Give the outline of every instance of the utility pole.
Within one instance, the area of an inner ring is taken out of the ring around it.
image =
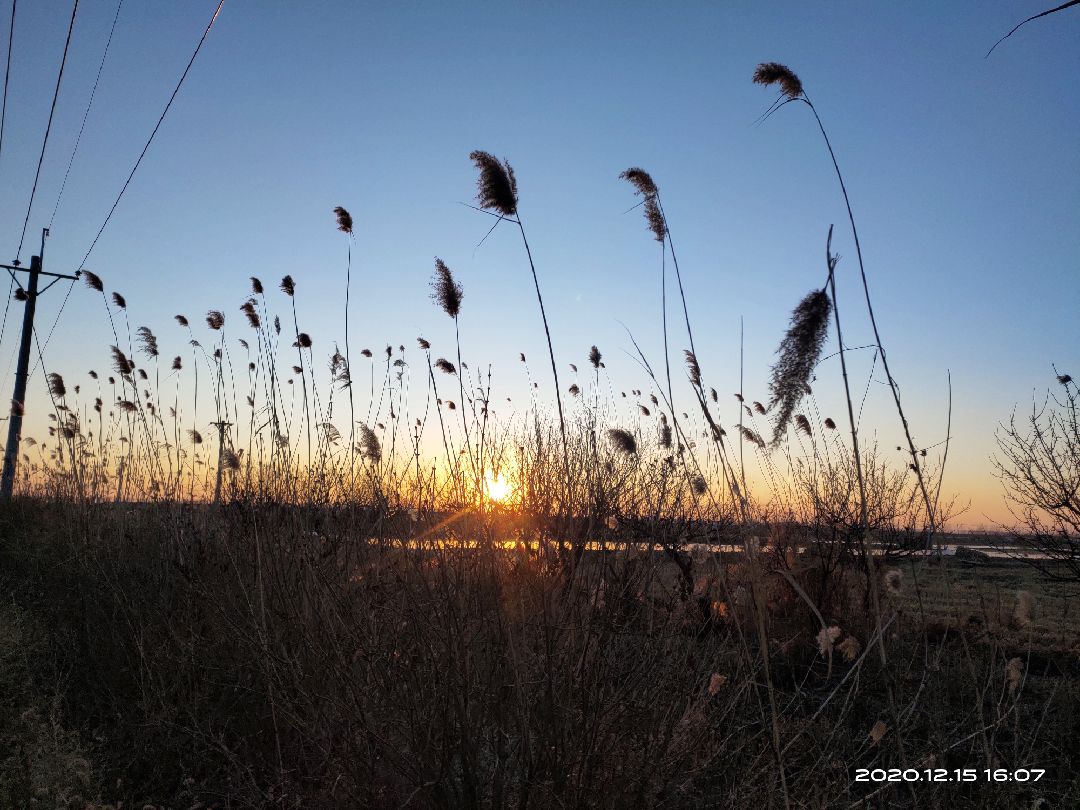
[[[24,314],[15,383],[9,418],[9,428],[0,481],[0,499],[11,500],[20,445],[26,389],[28,377],[33,326],[37,297],[60,279],[76,280],[80,274],[74,276],[43,272],[42,267],[45,239],[50,231],[43,229],[40,255],[32,256],[29,270],[20,267],[18,263],[11,265],[0,264],[0,268],[7,270],[17,284],[15,272],[27,272],[29,277],[25,295]],[[41,276],[51,277],[55,280],[39,292],[38,285]]]
[[[231,427],[232,424],[224,421],[218,421],[211,424],[217,427],[219,435],[218,452],[218,458],[214,498],[213,503],[220,504],[223,467],[225,431],[227,427]]]

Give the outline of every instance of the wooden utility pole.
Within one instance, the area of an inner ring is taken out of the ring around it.
[[[218,458],[214,498],[213,503],[220,504],[223,467],[225,430],[233,424],[223,421],[218,421],[210,424],[212,424],[218,428],[219,437],[218,452]]]
[[[30,354],[37,297],[39,296],[38,285],[41,276],[75,280],[79,277],[78,272],[75,276],[43,272],[42,267],[45,240],[49,229],[43,229],[40,255],[32,256],[29,271],[16,264],[0,266],[8,271],[15,281],[15,272],[29,272],[29,278],[25,293],[24,313],[14,390],[11,403],[8,434],[0,480],[0,499],[9,500],[12,495],[20,446],[26,389],[29,371]],[[53,286],[54,280],[42,292]]]

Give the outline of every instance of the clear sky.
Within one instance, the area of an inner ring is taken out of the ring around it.
[[[650,171],[661,190],[684,276],[705,380],[727,396],[738,388],[739,318],[745,319],[746,392],[764,401],[768,368],[793,305],[824,277],[824,235],[835,222],[841,304],[851,347],[870,342],[851,237],[832,166],[807,108],[791,104],[762,124],[755,121],[776,95],[749,82],[757,62],[777,60],[797,71],[831,134],[852,198],[882,335],[920,446],[945,438],[948,370],[953,382],[953,441],[945,487],[972,505],[962,522],[975,526],[1005,516],[989,463],[995,425],[1055,385],[1050,368],[1080,373],[1080,96],[1080,9],[1032,22],[984,59],[988,47],[1019,20],[1044,9],[1044,1],[952,3],[338,2],[298,3],[227,0],[203,51],[116,214],[86,264],[128,299],[132,325],[150,325],[171,357],[187,338],[170,319],[182,311],[197,325],[210,307],[237,323],[252,274],[272,288],[285,272],[296,277],[300,323],[327,356],[341,336],[345,241],[334,229],[332,206],[345,205],[356,220],[352,349],[414,343],[420,333],[449,353],[453,326],[427,299],[434,255],[444,258],[466,289],[461,324],[466,362],[492,364],[497,399],[526,396],[518,352],[526,352],[540,381],[546,347],[520,239],[504,225],[477,249],[491,218],[457,204],[474,198],[475,173],[467,154],[480,148],[508,158],[517,173],[523,217],[540,274],[565,388],[595,342],[619,388],[647,388],[620,321],[629,327],[655,364],[660,362],[659,251],[618,172],[635,165]],[[214,0],[162,3],[126,1],[46,251],[47,270],[76,270],[213,12]],[[19,4],[0,169],[0,240],[15,258],[72,5],[56,0]],[[82,0],[22,259],[26,263],[52,213],[116,7],[114,0]],[[46,365],[77,383],[89,368],[105,369],[112,336],[100,297],[77,285],[46,352]],[[879,372],[870,384],[864,424],[890,452],[902,436]],[[816,391],[824,415],[841,416],[838,376],[831,360]],[[12,306],[0,349],[3,386],[11,386],[19,305]],[[67,288],[57,284],[38,307],[43,339]],[[31,383],[29,435],[42,423],[44,387],[40,371]],[[868,383],[870,353],[852,358],[857,388]],[[686,344],[673,311],[672,356]]]

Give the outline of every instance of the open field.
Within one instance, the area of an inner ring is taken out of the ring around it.
[[[574,572],[526,552],[393,549],[370,543],[378,522],[359,514],[312,518],[303,511],[238,505],[212,510],[164,506],[133,511],[27,502],[4,510],[0,545],[5,643],[0,736],[12,743],[0,779],[0,806],[279,807],[782,807],[782,787],[773,760],[766,682],[772,682],[787,791],[796,807],[1032,807],[1071,807],[1080,795],[1071,753],[1080,741],[1080,673],[1070,603],[1021,565],[899,560],[900,580],[886,589],[879,634],[858,568],[835,571],[829,595],[816,588],[814,556],[797,555],[785,576],[765,553],[757,573],[738,555],[695,555],[690,583],[666,555],[622,552],[588,556]],[[979,780],[968,784],[856,783],[856,768],[979,768]],[[980,775],[983,768],[1045,768],[1038,783],[995,782]],[[756,651],[760,617],[768,637],[768,665]],[[820,606],[823,624],[794,589],[788,575]]]

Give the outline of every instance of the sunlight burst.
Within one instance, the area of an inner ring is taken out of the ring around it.
[[[484,483],[486,495],[491,500],[497,502],[505,502],[510,496],[512,489],[510,484],[502,473],[494,477],[490,472],[485,475]]]

